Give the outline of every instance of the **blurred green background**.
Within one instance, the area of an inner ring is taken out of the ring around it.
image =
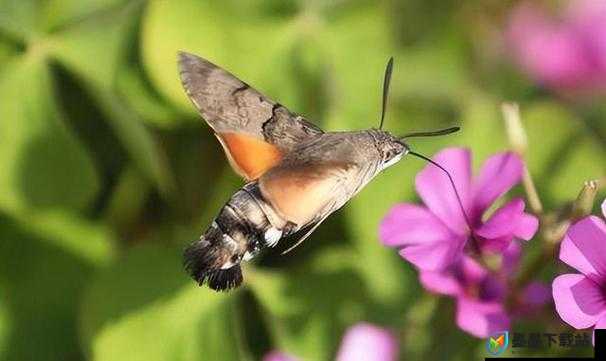
[[[471,355],[484,355],[484,343],[465,334],[454,326],[452,301],[427,295],[418,284],[416,272],[392,250],[381,246],[376,232],[381,218],[395,202],[418,200],[413,188],[414,176],[425,164],[410,158],[381,175],[299,248],[285,257],[277,249],[268,251],[245,270],[245,286],[232,293],[218,294],[196,286],[182,270],[181,249],[198,237],[233,192],[244,183],[230,170],[218,143],[188,101],[179,83],[176,65],[176,50],[187,50],[220,64],[274,99],[330,130],[370,128],[378,123],[383,68],[390,55],[396,59],[386,127],[396,133],[461,124],[463,131],[456,136],[413,141],[414,149],[429,155],[448,145],[472,148],[477,166],[488,154],[508,148],[499,106],[502,101],[519,101],[529,140],[528,165],[547,208],[559,207],[575,197],[584,181],[606,175],[606,106],[564,101],[531,81],[513,65],[498,35],[512,1],[408,0],[254,1],[0,0],[0,360],[257,360],[274,347],[309,360],[327,360],[333,358],[344,328],[362,320],[397,330],[404,360],[470,359]],[[550,307],[546,321],[533,327],[541,331],[562,323]]]

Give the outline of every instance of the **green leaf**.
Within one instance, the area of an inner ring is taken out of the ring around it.
[[[45,1],[27,0],[0,0],[0,32],[16,41],[23,43],[31,43],[39,40],[40,38],[59,27],[79,22],[93,14],[97,15],[103,11],[108,10],[127,0],[49,0]]]
[[[12,57],[16,56],[17,52],[17,49],[8,42],[0,40],[0,65],[2,65],[6,62]],[[0,74],[2,73],[2,69],[0,69]]]
[[[88,344],[92,342],[95,335],[104,327],[124,317],[129,313],[149,305],[160,299],[169,298],[189,281],[184,272],[181,264],[180,255],[176,249],[158,246],[149,245],[132,248],[124,255],[116,260],[98,275],[87,291],[83,304],[82,321],[83,340]],[[103,297],[108,294],[112,294],[112,297]]]
[[[340,337],[346,328],[356,322],[376,318],[370,311],[371,294],[352,265],[355,256],[340,248],[325,253],[313,262],[297,269],[290,268],[287,272],[280,273],[267,271],[246,269],[247,283],[264,309],[264,313],[270,333],[278,349],[303,359],[316,360],[329,360],[334,356]]]
[[[134,161],[137,168],[147,177],[149,181],[156,185],[163,195],[170,196],[174,189],[174,182],[167,166],[165,157],[161,150],[152,137],[149,130],[145,127],[135,113],[118,98],[114,93],[102,88],[96,89],[96,97],[102,109],[106,112],[110,125]]]
[[[471,96],[471,85],[469,81],[469,76],[466,72],[466,62],[465,44],[454,35],[416,47],[406,48],[397,53],[396,60],[398,81],[394,81],[394,92],[401,96],[414,99],[428,99],[435,103],[442,101],[455,102]]]
[[[195,286],[182,269],[180,250],[156,246],[141,246],[132,249],[122,258],[100,275],[89,290],[82,309],[82,320],[83,340],[93,359],[100,360],[183,360],[239,360],[247,356],[235,336],[238,326],[233,302],[238,293],[223,294]]]
[[[244,346],[238,338],[240,333],[242,332],[236,308],[235,296],[224,296],[214,304],[207,304],[201,311],[193,326],[193,330],[187,336],[183,353],[183,358],[189,360],[198,360],[203,361],[208,359],[219,360],[250,360],[248,353]],[[190,303],[198,302],[200,295],[199,290],[190,290]],[[205,294],[213,291],[204,290]],[[213,295],[209,297],[214,297],[217,295]]]
[[[104,212],[107,223],[111,225],[113,229],[121,230],[134,224],[143,208],[151,190],[150,184],[141,175],[136,169],[131,167],[125,169],[121,174],[113,190],[111,198]]]
[[[300,24],[287,17],[272,17],[270,12],[262,12],[262,16],[254,17],[241,11],[241,3],[219,2],[203,2],[192,0],[175,2],[151,2],[145,11],[142,29],[142,52],[144,64],[152,82],[159,92],[182,110],[193,114],[195,110],[185,95],[178,77],[176,59],[177,51],[183,50],[200,55],[231,71],[239,77],[273,98],[288,106],[296,109],[296,75],[288,71],[290,63],[284,60],[299,39]],[[227,12],[231,16],[224,16]]]
[[[548,101],[544,101],[521,106],[521,117],[523,124],[528,136],[528,152],[527,156],[528,166],[532,174],[539,182],[548,181],[545,176],[553,172],[553,167],[559,167],[561,163],[560,158],[569,146],[569,142],[575,132],[575,126],[573,118],[567,109],[554,102]],[[545,130],[550,127],[550,136],[545,136]]]
[[[491,98],[476,92],[470,99],[463,104],[461,118],[462,118],[461,131],[457,134],[446,137],[445,141],[452,145],[469,148],[473,153],[473,160],[474,170],[478,170],[481,165],[487,158],[495,153],[508,150],[509,145],[506,138],[503,117],[500,110],[499,103]]]
[[[10,332],[12,325],[9,312],[10,311],[8,303],[4,298],[0,298],[0,355],[2,355],[4,349],[5,351],[8,345]],[[2,281],[0,281],[0,289],[5,289],[6,287]]]
[[[121,97],[125,99],[131,109],[138,114],[141,119],[151,125],[164,128],[174,126],[180,123],[181,119],[181,114],[168,105],[162,97],[160,97],[145,79],[145,74],[137,67],[134,66],[129,68],[121,68],[117,80],[118,91]]]
[[[403,329],[404,337],[400,347],[402,354],[406,355],[405,359],[418,359],[428,352],[432,342],[432,319],[438,310],[438,297],[428,293],[422,293],[417,299],[411,307],[406,310],[406,327]]]
[[[144,66],[157,90],[163,95],[184,110],[193,114],[194,110],[184,93],[178,77],[177,66],[177,51],[184,50],[202,55],[219,63],[227,56],[220,53],[221,49],[229,48],[231,43],[227,38],[224,18],[213,13],[209,2],[199,2],[186,0],[177,2],[158,1],[149,3],[144,13],[142,29],[142,53]]]
[[[120,63],[124,60],[128,47],[129,33],[136,23],[138,12],[141,6],[136,3],[131,3],[75,24],[49,37],[49,49],[52,55],[83,80],[94,86],[109,89],[114,86]]]
[[[45,238],[31,233],[27,225],[23,226],[7,217],[0,214],[0,291],[3,295],[1,306],[10,321],[4,330],[4,347],[0,349],[0,360],[43,360],[47,361],[72,359],[77,360],[82,357],[78,343],[77,324],[76,320],[81,292],[91,275],[93,268],[90,263],[71,254]]]
[[[58,27],[68,25],[82,20],[93,15],[99,16],[101,12],[106,11],[126,2],[126,0],[50,0],[45,2],[42,8],[42,14],[44,26],[47,30],[53,30]]]
[[[0,33],[8,37],[17,42],[24,43],[32,39],[40,36],[40,26],[39,22],[38,1],[32,0],[15,1],[13,0],[0,0]]]
[[[0,209],[13,213],[33,208],[49,208],[82,209],[90,204],[99,187],[96,173],[92,161],[84,148],[73,136],[65,124],[54,100],[50,75],[46,66],[36,54],[28,53],[23,57],[16,58],[8,64],[0,79],[0,167],[4,170],[0,174]]]
[[[583,125],[569,110],[554,102],[539,102],[522,109],[522,119],[528,132],[529,152],[529,165],[531,173],[535,178],[540,195],[547,197],[550,202],[559,203],[574,200],[586,180],[598,179],[606,175],[606,157],[600,144],[597,135]],[[544,129],[550,129],[547,136]]]
[[[551,174],[549,190],[553,198],[557,201],[569,201],[575,199],[582,187],[585,181],[592,180],[603,179],[606,175],[606,156],[598,140],[590,136],[577,140],[573,146],[571,146],[570,152],[561,159],[561,164],[558,170]],[[599,198],[596,200],[601,203],[602,199]],[[582,169],[582,173],[578,171]]]
[[[327,120],[326,130],[345,130],[366,129],[378,124],[381,101],[383,72],[388,59],[393,54],[393,50],[390,46],[390,37],[387,24],[383,17],[383,8],[372,3],[368,3],[340,12],[337,18],[323,23],[324,27],[317,38],[327,55],[327,60],[333,72],[332,77],[333,83],[333,106]],[[394,66],[394,85],[398,78],[398,62]],[[372,47],[360,46],[360,44],[372,44]]]
[[[121,319],[102,329],[95,339],[93,347],[93,359],[100,361],[140,360],[153,361],[182,359],[187,360],[213,360],[222,361],[243,360],[233,337],[235,333],[233,322],[233,315],[229,299],[224,298],[220,303],[215,298],[220,296],[208,294],[206,298],[203,293],[191,288],[178,294],[174,298],[130,313]]]
[[[119,98],[114,90],[119,65],[124,59],[127,48],[127,35],[134,25],[140,7],[139,3],[133,3],[76,25],[52,37],[50,49],[53,55],[80,78],[107,117],[115,133],[137,166],[160,190],[166,196],[172,192],[174,185],[161,150],[136,114],[123,100]]]
[[[19,221],[25,227],[27,227],[29,233],[54,246],[59,247],[65,252],[79,258],[93,265],[100,266],[107,264],[114,256],[115,239],[108,228],[101,224],[91,222],[72,212],[68,212],[57,210],[40,212],[29,212],[26,214],[15,215],[15,219]]]

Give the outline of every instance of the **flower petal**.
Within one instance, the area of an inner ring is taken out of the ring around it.
[[[463,256],[459,264],[460,268],[456,270],[464,280],[465,280],[466,284],[478,284],[483,282],[489,274],[488,270],[481,265],[475,260],[468,256]]]
[[[422,271],[419,276],[420,282],[424,288],[431,292],[451,296],[455,296],[459,295],[462,291],[461,286],[459,282],[452,274],[444,272],[438,272]]]
[[[597,322],[599,316],[606,311],[606,301],[603,292],[595,282],[583,275],[577,274],[566,274],[557,277],[554,281],[552,287],[553,296],[557,312],[564,321],[577,329],[581,329],[589,327],[593,325]]]
[[[602,204],[601,206],[602,212],[604,217],[606,218],[606,199],[605,199]]]
[[[484,338],[496,332],[509,329],[510,322],[510,318],[505,312],[502,305],[498,303],[486,303],[470,299],[466,297],[460,297],[457,301],[456,324],[463,330],[478,338]]]
[[[465,234],[469,231],[458,200],[450,182],[446,174],[438,168],[429,163],[416,177],[416,188],[418,193],[427,207],[443,222],[454,232],[460,234]],[[471,172],[471,154],[468,149],[458,148],[448,148],[436,154],[433,159],[443,167],[448,170],[453,179],[465,209],[469,209],[470,202]]]
[[[516,198],[497,210],[487,221],[475,230],[475,234],[481,237],[481,244],[482,250],[495,252],[496,251],[501,251],[508,247],[511,242],[514,238],[519,238],[527,240],[533,237],[538,228],[538,219],[531,215],[523,212],[525,205],[522,199]]]
[[[512,152],[507,152],[494,155],[486,160],[480,171],[479,176],[475,179],[473,187],[474,201],[474,215],[479,216],[498,198],[520,181],[523,170],[523,163],[519,156]]]
[[[398,344],[393,334],[387,330],[367,323],[360,323],[348,329],[343,339],[336,358],[337,361],[395,361],[398,357]]]
[[[426,271],[439,271],[443,270],[455,262],[460,259],[465,241],[464,237],[459,237],[448,240],[425,245],[415,245],[405,247],[398,252],[405,259],[412,263],[420,269]]]
[[[452,296],[462,295],[465,289],[470,286],[475,286],[483,284],[489,274],[487,270],[471,257],[464,255],[456,262],[446,269],[439,272],[431,271],[421,271],[419,277],[421,283],[428,291]]]
[[[380,238],[385,246],[401,246],[409,244],[430,243],[447,239],[452,238],[452,232],[434,215],[430,212],[427,208],[411,204],[399,204],[392,208],[383,219],[380,225],[379,230]]]
[[[560,253],[560,259],[589,277],[598,282],[606,279],[606,224],[599,218],[595,216],[589,216],[571,226],[561,244]]]
[[[475,230],[475,233],[480,236],[488,239],[497,238],[508,235],[512,235],[517,227],[520,217],[523,212],[525,206],[524,202],[520,197],[512,200],[502,207],[496,210],[492,216],[482,225]]]
[[[521,256],[522,249],[520,244],[517,240],[509,243],[509,245],[504,251],[502,255],[502,265],[501,269],[504,274],[507,275],[514,273],[517,269]]]
[[[603,89],[603,82],[605,78],[606,60],[606,29],[606,1],[584,0],[578,0],[570,3],[567,14],[571,27],[582,40],[585,47],[585,52],[591,57],[592,71],[592,79],[589,80],[590,84],[599,86]]]
[[[489,239],[485,239],[481,240],[481,251],[489,253],[499,253],[508,248],[508,247],[512,242],[514,240],[514,236],[511,234],[496,238]]]
[[[529,240],[535,235],[537,231],[539,226],[539,222],[537,217],[533,215],[527,213],[523,213],[518,221],[518,223],[514,231],[514,234],[518,239]]]
[[[513,11],[509,24],[509,41],[515,56],[524,69],[538,80],[547,85],[558,88],[574,88],[583,85],[591,75],[595,75],[591,62],[587,54],[587,42],[579,36],[578,31],[547,16],[547,12],[532,2],[527,1]]]

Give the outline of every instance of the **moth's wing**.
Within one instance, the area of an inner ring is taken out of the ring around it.
[[[326,213],[330,214],[349,200],[353,194],[351,184],[355,184],[360,176],[361,171],[357,164],[331,161],[321,163],[281,164],[265,173],[259,180],[259,185],[263,196],[284,219],[293,223],[300,227],[304,227],[321,219]]]
[[[283,255],[288,253],[297,247],[311,235],[320,225],[333,211],[326,211],[321,217],[321,218],[316,221],[308,226],[308,228],[304,234],[292,245],[289,248],[282,252],[282,256]],[[331,204],[326,209],[329,210],[335,207],[335,204]]]
[[[236,172],[249,180],[256,179],[280,162],[280,160],[298,144],[317,135],[322,134],[322,130],[299,115],[292,113],[288,109],[265,96],[227,71],[196,55],[179,52],[179,67],[181,80],[187,94],[202,116],[212,128],[221,143],[232,166]]]

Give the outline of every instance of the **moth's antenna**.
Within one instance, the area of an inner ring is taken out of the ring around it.
[[[438,163],[427,157],[421,154],[415,152],[410,149],[407,153],[422,159],[428,162],[442,170],[447,176],[455,193],[457,199],[461,210],[467,225],[471,231],[472,230],[471,223],[462,203],[461,198],[459,194],[453,179],[450,173],[443,167]]]
[[[382,129],[383,126],[387,100],[392,72],[393,66],[393,57],[390,57],[385,70],[383,86],[382,109],[379,129]]]
[[[460,127],[452,127],[448,128],[434,131],[430,131],[416,132],[406,134],[398,138],[402,140],[406,138],[417,137],[438,136],[446,135],[449,134],[457,132],[460,130]]]

